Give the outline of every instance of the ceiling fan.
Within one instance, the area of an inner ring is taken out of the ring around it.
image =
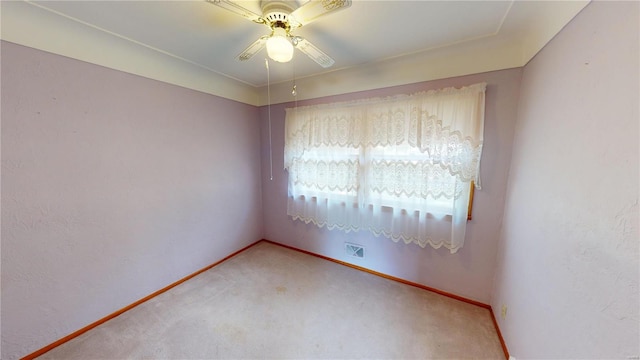
[[[351,0],[311,0],[298,7],[297,1],[285,0],[260,0],[262,15],[257,14],[233,1],[227,0],[208,0],[206,1],[223,8],[254,22],[268,26],[271,30],[270,34],[261,37],[239,54],[237,59],[241,61],[248,60],[266,46],[269,57],[275,61],[282,62],[291,61],[295,47],[324,68],[332,66],[335,62],[332,58],[323,52],[304,38],[291,34],[294,30],[323,16],[351,6]]]

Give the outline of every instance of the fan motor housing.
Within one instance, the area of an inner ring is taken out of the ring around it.
[[[270,0],[262,0],[260,4],[263,14],[262,18],[266,20],[269,25],[278,23],[279,22],[284,23],[288,23],[288,17],[290,13],[298,7],[297,1]]]

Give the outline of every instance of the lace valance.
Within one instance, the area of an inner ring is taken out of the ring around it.
[[[286,109],[285,138],[285,167],[289,173],[289,216],[330,228],[357,229],[365,228],[393,239],[438,247],[443,245],[455,252],[463,244],[467,213],[463,202],[468,201],[468,190],[472,180],[479,189],[481,185],[479,169],[483,142],[485,84],[481,83],[459,89],[451,88],[383,98],[376,98]],[[386,211],[377,211],[377,207],[384,207]],[[447,234],[441,233],[443,228],[447,228]]]
[[[397,146],[403,146],[426,154],[430,162],[440,166],[464,181],[473,181],[480,189],[479,166],[483,139],[484,117],[484,100],[485,82],[460,89],[450,88],[384,98],[377,98],[286,109],[287,119],[285,133],[285,168],[289,167],[292,158],[300,156],[311,149],[338,147],[351,148]],[[461,119],[475,119],[472,121],[461,121]]]

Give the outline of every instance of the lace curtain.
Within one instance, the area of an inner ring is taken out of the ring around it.
[[[286,109],[285,134],[285,168],[288,172],[288,215],[295,219],[327,228],[348,231],[367,230],[394,240],[437,248],[444,246],[454,254],[464,243],[471,181],[480,189],[479,167],[483,141],[485,83],[480,83],[459,89],[451,88],[414,94]]]

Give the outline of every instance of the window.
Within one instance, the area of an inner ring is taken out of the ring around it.
[[[451,88],[414,94],[314,106],[286,109],[285,166],[289,173],[288,192],[288,215],[297,220],[346,231],[368,230],[376,234],[424,247],[428,244],[436,248],[443,246],[455,253],[463,244],[472,183],[480,188],[479,168],[482,145],[484,116],[484,95],[486,84],[482,83],[458,89]]]

